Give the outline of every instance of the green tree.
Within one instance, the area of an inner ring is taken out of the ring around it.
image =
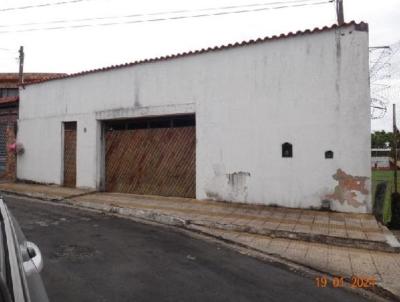
[[[386,132],[383,130],[381,131],[376,131],[372,133],[371,134],[371,147],[374,148],[389,148],[392,146],[393,138],[393,132]]]

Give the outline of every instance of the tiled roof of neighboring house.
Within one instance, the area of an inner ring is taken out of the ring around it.
[[[0,105],[6,104],[10,104],[15,103],[19,101],[19,97],[17,96],[13,96],[9,97],[1,97],[0,100]]]
[[[9,89],[18,89],[19,79],[19,73],[0,73],[0,89],[4,88]],[[55,73],[24,73],[24,84],[29,84],[30,82],[34,82],[47,80],[56,77],[64,76],[67,74]],[[18,96],[5,96],[0,98],[0,106],[17,105],[19,98]]]
[[[59,78],[59,77],[67,75],[64,73],[24,73],[24,84],[28,84],[32,82],[44,81],[55,77]],[[0,73],[0,88],[18,88],[19,80],[19,74],[17,73]]]
[[[141,60],[136,61],[128,63],[118,65],[114,65],[102,68],[84,71],[76,73],[65,75],[60,76],[49,79],[33,81],[28,84],[29,85],[55,80],[76,77],[92,73],[100,72],[127,67],[140,64],[159,61],[168,60],[181,57],[215,51],[244,46],[272,40],[283,39],[298,36],[322,32],[334,29],[341,27],[355,26],[357,30],[362,31],[368,31],[368,24],[363,22],[358,23],[354,21],[352,21],[339,26],[335,24],[331,26],[327,26],[320,28],[315,28],[311,30],[307,30],[294,32],[290,32],[286,34],[276,35],[268,37],[260,38],[253,40],[238,42],[231,44],[200,49],[201,50],[190,51],[176,54]]]

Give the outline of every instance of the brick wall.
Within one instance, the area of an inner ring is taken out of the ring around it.
[[[3,175],[2,179],[5,179],[14,181],[16,178],[16,156],[13,152],[7,151],[7,156],[6,169]],[[15,129],[16,124],[14,123],[9,123],[6,130],[6,136],[7,146],[14,143],[16,139]]]
[[[16,155],[12,152],[8,151],[8,145],[13,144],[16,140],[16,131],[18,108],[16,107],[0,108],[0,124],[6,125],[5,130],[5,138],[7,150],[6,162],[4,171],[0,173],[0,180],[7,180],[14,181],[16,178]]]

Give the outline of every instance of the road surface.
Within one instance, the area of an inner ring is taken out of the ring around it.
[[[365,301],[361,298],[341,289],[325,288],[316,288],[314,280],[306,278],[295,273],[241,254],[217,244],[192,238],[185,234],[161,227],[142,224],[126,219],[47,203],[42,203],[19,197],[5,197],[5,201],[29,240],[38,244],[44,257],[45,265],[42,275],[50,300],[54,302],[108,301],[112,302],[127,301],[253,301]]]

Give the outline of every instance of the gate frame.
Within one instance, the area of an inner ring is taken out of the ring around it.
[[[65,133],[65,122],[69,122],[67,121],[61,121],[60,133],[61,141],[61,146],[60,150],[61,154],[60,159],[60,185],[63,186],[64,182],[64,147],[65,137],[64,139]]]
[[[97,189],[102,192],[105,192],[106,183],[105,160],[106,162],[105,149],[106,146],[105,141],[105,125],[108,120],[97,120],[97,124],[96,126],[99,134],[97,138],[97,145],[99,152],[97,152],[97,166],[99,170],[97,174],[97,179],[96,181]]]

